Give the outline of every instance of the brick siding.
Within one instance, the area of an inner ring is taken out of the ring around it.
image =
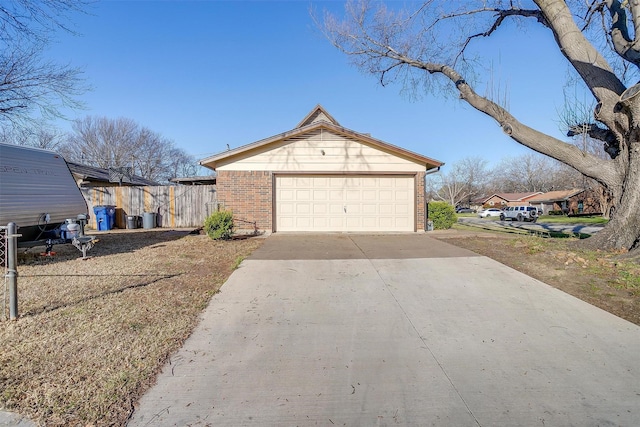
[[[254,222],[259,231],[272,231],[272,173],[267,171],[223,171],[217,171],[217,200],[223,204],[224,208],[233,211],[235,222],[235,226],[238,231],[251,230]]]
[[[426,172],[418,172],[415,179],[416,195],[416,200],[415,200],[417,209],[416,214],[416,231],[425,231],[426,229],[425,219],[426,215],[425,209],[426,205],[425,196],[425,180]]]

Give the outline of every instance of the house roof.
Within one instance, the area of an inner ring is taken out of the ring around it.
[[[187,185],[216,185],[216,177],[214,173],[214,175],[204,176],[182,177],[171,178],[169,181],[175,183]]]
[[[73,162],[66,162],[72,174],[83,180],[87,180],[107,182],[111,182],[110,177],[109,169],[80,164]],[[141,177],[137,175],[133,175],[130,180],[126,181],[126,184],[138,186],[157,186],[161,184],[154,181]]]
[[[493,197],[497,197],[509,202],[530,201],[531,197],[542,194],[541,192],[524,192],[520,193],[495,193],[487,197],[481,198],[474,200],[480,203],[484,203]]]
[[[238,157],[251,151],[283,140],[321,129],[329,130],[338,134],[356,139],[373,147],[388,151],[396,155],[413,161],[417,163],[426,165],[427,170],[445,165],[444,163],[371,137],[370,135],[361,133],[342,127],[338,123],[321,105],[317,105],[294,129],[233,149],[206,158],[199,161],[200,165],[210,168],[214,170],[219,162],[238,156]]]
[[[563,201],[570,199],[572,197],[585,191],[584,189],[572,189],[566,190],[553,191],[541,194],[532,198],[528,200],[529,202],[538,203],[550,202]]]
[[[324,120],[337,126],[341,126],[319,103],[299,124],[295,127],[298,128],[317,122]]]

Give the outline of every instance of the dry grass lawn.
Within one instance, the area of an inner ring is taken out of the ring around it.
[[[17,321],[3,321],[0,335],[0,406],[27,416],[44,425],[57,426],[124,425],[132,412],[133,404],[149,387],[166,360],[188,337],[198,320],[198,316],[241,260],[261,244],[262,239],[251,239],[215,242],[204,236],[164,230],[130,230],[102,234],[89,260],[81,260],[79,251],[70,246],[58,246],[54,259],[28,255],[19,267],[19,308],[21,316]],[[621,262],[615,254],[580,250],[572,239],[545,239],[538,237],[469,231],[449,230],[429,235],[497,260],[553,286],[640,325],[640,267],[637,262]]]
[[[18,289],[20,318],[16,321],[3,321],[0,336],[0,406],[7,410],[18,412],[43,425],[124,425],[132,410],[133,404],[149,386],[169,355],[183,343],[197,322],[198,316],[241,260],[261,244],[260,238],[215,242],[203,235],[190,235],[186,232],[158,230],[129,230],[101,234],[99,243],[89,253],[91,259],[81,260],[81,253],[70,245],[54,247],[57,256],[50,258],[35,256],[33,250],[24,255],[19,268]]]

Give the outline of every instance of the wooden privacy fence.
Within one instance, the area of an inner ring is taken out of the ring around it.
[[[91,217],[88,225],[92,228],[97,229],[94,207],[111,205],[116,207],[114,222],[116,228],[127,228],[127,215],[143,216],[144,212],[155,212],[157,219],[157,225],[161,227],[200,227],[208,215],[215,211],[217,207],[215,185],[194,185],[192,186],[159,186],[137,187],[126,186],[118,187],[100,187],[80,188],[87,203]]]

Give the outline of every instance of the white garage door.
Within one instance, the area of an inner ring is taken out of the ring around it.
[[[276,231],[350,231],[359,232],[382,231],[414,231],[414,176],[320,176],[276,176]]]

